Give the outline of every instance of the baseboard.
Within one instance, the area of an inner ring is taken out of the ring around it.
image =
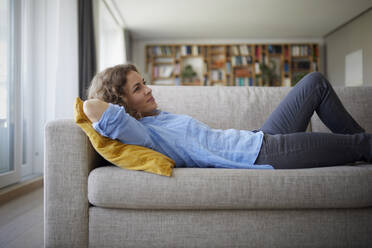
[[[39,188],[43,186],[43,176],[41,176],[25,181],[12,185],[11,185],[0,190],[0,205],[1,205],[21,196],[26,194]]]

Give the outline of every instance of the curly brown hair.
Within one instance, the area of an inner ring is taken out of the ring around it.
[[[101,72],[97,73],[94,78],[93,78],[89,87],[87,90],[87,99],[98,99],[106,102],[124,106],[127,113],[138,120],[143,116],[138,112],[129,108],[127,104],[124,100],[125,93],[124,88],[127,82],[127,74],[131,71],[139,72],[135,65],[131,64],[121,64],[111,67],[107,68]]]

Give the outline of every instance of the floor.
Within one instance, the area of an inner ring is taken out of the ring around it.
[[[44,234],[43,211],[44,210],[43,203],[43,187],[41,187],[27,194],[13,200],[0,206],[0,248],[40,248],[44,246],[43,236]]]

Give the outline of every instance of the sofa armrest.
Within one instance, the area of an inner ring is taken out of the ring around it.
[[[97,165],[102,157],[95,151],[86,135],[72,119],[49,121],[45,126],[44,147],[44,239],[45,247],[88,247],[88,212],[89,206],[87,189],[88,175]]]

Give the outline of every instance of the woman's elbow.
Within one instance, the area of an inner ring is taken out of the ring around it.
[[[98,122],[105,111],[109,106],[109,104],[108,103],[98,99],[90,99],[83,102],[83,111],[88,118],[91,122]]]

